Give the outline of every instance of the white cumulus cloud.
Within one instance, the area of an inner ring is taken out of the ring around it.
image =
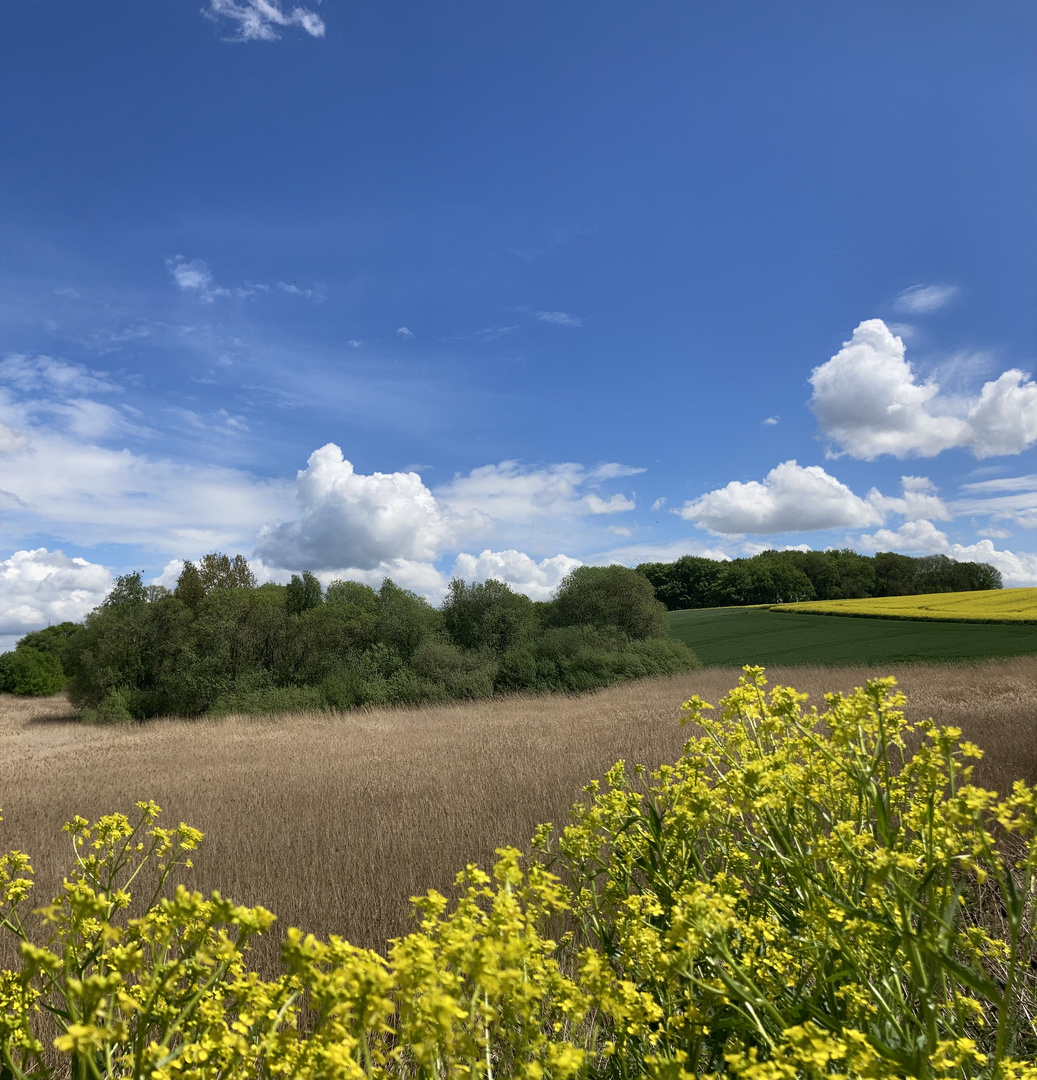
[[[200,259],[188,260],[180,254],[166,260],[166,264],[175,283],[182,291],[195,293],[205,300],[211,302],[213,295],[213,275],[205,261]]]
[[[1020,453],[1037,441],[1037,386],[1022,372],[1014,369],[1003,373],[997,380],[985,382],[978,400],[971,403],[967,414],[972,436],[970,444],[974,454],[979,458]]]
[[[733,482],[687,503],[675,513],[701,527],[718,534],[769,534],[841,527],[859,527],[882,524],[885,515],[872,503],[856,495],[846,486],[819,466],[800,467],[795,460],[789,460],[773,468],[762,481]]]
[[[15,640],[31,630],[68,620],[79,621],[103,600],[112,585],[112,576],[106,568],[81,558],[71,558],[60,552],[42,548],[18,551],[0,563],[0,647],[7,649],[13,647]]]
[[[951,448],[968,448],[978,458],[1019,453],[1037,441],[1037,386],[1026,373],[1013,369],[984,384],[978,398],[943,397],[935,379],[920,384],[910,363],[906,360],[903,339],[894,335],[880,318],[860,322],[850,339],[829,361],[813,370],[811,407],[817,417],[822,434],[839,448],[828,452],[828,457],[849,456],[870,461],[886,453],[899,458],[911,456],[931,457]]]
[[[330,443],[311,453],[306,469],[298,472],[295,485],[299,511],[297,519],[262,529],[255,551],[268,564],[294,570],[333,570],[350,567],[370,572],[391,558],[423,562],[435,559],[448,534],[448,525],[431,491],[425,486],[417,472],[358,474],[336,444]]]
[[[552,595],[565,576],[582,563],[578,560],[562,554],[536,561],[527,554],[516,550],[493,551],[486,549],[477,556],[460,552],[455,561],[452,576],[461,578],[467,581],[484,581],[492,578],[504,582],[515,591],[523,593],[535,600],[546,600]]]
[[[883,517],[889,513],[895,513],[911,519],[928,518],[945,521],[951,520],[953,515],[950,509],[938,495],[936,487],[928,477],[901,476],[902,495],[898,497],[885,496],[873,488],[867,498],[869,503],[882,513]]]
[[[621,494],[614,494],[606,500],[595,494],[591,493],[584,498],[584,503],[591,514],[597,515],[631,511],[637,507],[635,501]]]
[[[209,7],[202,12],[213,21],[228,20],[233,26],[232,40],[251,41],[255,40],[270,41],[279,39],[278,28],[299,27],[311,36],[319,38],[325,36],[325,23],[316,13],[306,8],[295,7],[287,12],[278,0],[210,0]]]

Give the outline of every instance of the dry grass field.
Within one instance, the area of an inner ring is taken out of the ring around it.
[[[52,894],[71,851],[60,825],[76,813],[92,818],[117,810],[128,812],[136,799],[154,798],[172,821],[184,820],[207,833],[189,883],[205,891],[216,888],[242,902],[263,904],[279,914],[280,925],[345,935],[357,944],[377,946],[409,928],[408,897],[433,886],[447,892],[455,871],[469,861],[489,862],[497,845],[524,845],[540,821],[563,822],[581,787],[620,758],[653,766],[677,757],[689,732],[678,725],[679,704],[694,693],[714,702],[737,681],[738,670],[717,668],[619,686],[577,698],[514,698],[496,702],[265,719],[229,718],[215,722],[166,720],[134,726],[94,727],[77,724],[64,700],[0,697],[0,847],[33,853],[40,903]],[[891,668],[909,697],[909,715],[959,726],[988,753],[977,769],[980,783],[1004,791],[1017,776],[1037,782],[1037,659],[1021,658],[969,664]],[[819,701],[824,690],[849,690],[875,674],[874,668],[770,668],[769,681],[791,684]],[[256,957],[265,968],[275,944],[272,940]]]

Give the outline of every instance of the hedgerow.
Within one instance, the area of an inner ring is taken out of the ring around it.
[[[187,825],[163,829],[154,803],[139,802],[134,824],[121,814],[66,825],[75,859],[60,896],[29,917],[29,856],[13,851],[0,862],[4,926],[20,940],[21,968],[0,973],[0,1073],[6,1078],[49,1077],[336,1077],[740,1077],[763,1080],[804,1077],[1037,1080],[1034,907],[1037,900],[1037,790],[1020,781],[1005,798],[972,785],[970,759],[980,755],[954,728],[907,724],[893,679],[881,679],[811,710],[791,687],[767,689],[761,668],[749,668],[716,712],[696,697],[683,710],[705,733],[689,740],[679,761],[652,773],[619,764],[586,791],[565,829],[540,828],[527,855],[503,847],[490,873],[469,865],[459,876],[456,903],[434,892],[414,901],[418,927],[380,953],[287,930],[281,976],[266,980],[249,969],[249,941],[272,928],[272,913],[191,892],[178,882],[202,836]]]

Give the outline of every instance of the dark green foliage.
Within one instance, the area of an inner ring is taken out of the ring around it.
[[[442,609],[446,628],[453,642],[461,648],[487,651],[498,657],[528,641],[536,632],[537,618],[532,601],[524,595],[513,592],[507,585],[492,578],[482,583],[468,584],[456,578],[450,583],[447,596]]]
[[[808,576],[801,570],[787,561],[779,559],[768,560],[758,557],[753,559],[733,561],[723,567],[714,585],[713,595],[724,599],[725,604],[738,605],[767,604],[811,600],[815,598],[815,590]]]
[[[81,630],[81,625],[70,621],[66,621],[59,624],[31,632],[20,639],[17,643],[17,649],[30,648],[56,656],[65,671],[75,635]]]
[[[550,621],[556,626],[586,626],[614,628],[632,639],[639,640],[664,636],[667,628],[664,605],[656,599],[653,588],[643,575],[627,567],[613,565],[601,567],[582,566],[575,569],[563,580],[555,599]]]
[[[147,589],[142,582],[142,576],[140,572],[133,573],[119,576],[111,590],[101,605],[106,608],[120,607],[130,605],[147,603],[148,597]]]
[[[673,563],[646,563],[638,566],[637,571],[647,577],[655,589],[656,596],[670,611],[704,606],[704,598],[712,595],[725,564],[716,560],[688,555],[680,558]]]
[[[379,592],[375,630],[376,639],[397,653],[405,660],[409,660],[419,644],[427,635],[440,633],[443,626],[443,615],[422,598],[410,591],[397,586],[386,577]]]
[[[576,625],[547,629],[534,646],[535,682],[530,688],[539,691],[562,691],[576,693],[624,680],[693,669],[701,665],[693,651],[681,642],[658,637],[633,641],[616,628]]]
[[[10,693],[23,696],[42,696],[56,693],[65,687],[65,679],[60,661],[55,653],[20,644],[16,650],[0,655],[0,692]]]
[[[893,553],[880,553],[875,557],[877,582],[875,595],[882,596],[910,595],[979,590],[1003,587],[1000,571],[988,564],[969,562],[958,562],[943,555],[933,555],[913,558]]]
[[[766,551],[755,556],[724,562],[686,555],[672,563],[644,563],[636,570],[652,583],[656,596],[669,610],[828,600],[1002,588],[1001,573],[987,563],[959,562],[942,555],[913,557],[892,553],[879,553],[874,558],[847,549],[822,551]]]
[[[698,663],[688,647],[666,638],[665,610],[642,575],[623,567],[585,568],[569,576],[555,601],[535,604],[497,580],[474,585],[455,580],[442,610],[386,579],[378,591],[359,583],[335,581],[324,592],[312,572],[295,575],[287,586],[267,584],[257,588],[243,560],[214,553],[196,567],[186,562],[174,593],[156,593],[150,603],[137,574],[120,579],[113,594],[78,627],[67,648],[70,697],[88,721],[109,722],[145,719],[152,716],[275,712],[483,698],[512,691],[582,691],[624,679],[688,669]]]
[[[190,561],[185,561],[174,591],[176,597],[192,609],[197,607],[205,596],[205,589],[198,568]]]
[[[285,605],[289,614],[299,614],[317,607],[323,603],[324,599],[323,590],[319,581],[313,573],[307,570],[301,576],[293,574],[290,582],[287,587]]]
[[[814,664],[828,665],[867,664],[881,668],[892,663],[968,661],[985,658],[1025,655],[1037,652],[1037,635],[1033,626],[905,620],[783,613],[752,607],[677,611],[669,614],[671,636],[691,647],[706,666],[779,665]]]
[[[224,553],[215,552],[205,555],[201,560],[198,571],[203,588],[207,594],[218,589],[252,589],[256,587],[256,579],[246,559],[239,554],[232,559]]]

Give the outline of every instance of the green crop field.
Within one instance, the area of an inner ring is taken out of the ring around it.
[[[827,601],[814,601],[774,606],[773,610],[809,614],[829,614],[902,619],[983,622],[1037,623],[1037,587],[1005,589]]]
[[[671,635],[691,646],[705,665],[782,664],[879,664],[921,661],[952,661],[1037,654],[1037,627],[1030,625],[864,618],[846,616],[779,613],[764,607],[727,607],[669,612]]]

